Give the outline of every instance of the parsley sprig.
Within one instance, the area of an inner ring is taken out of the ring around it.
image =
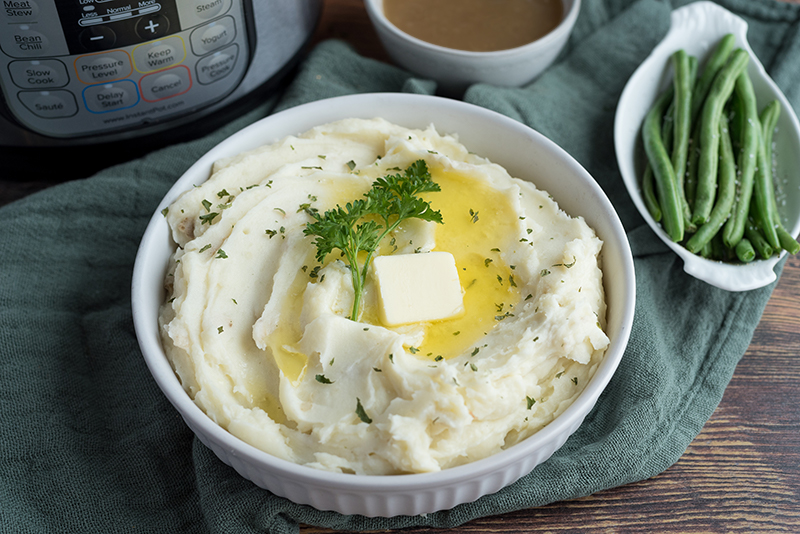
[[[305,235],[316,236],[314,243],[317,249],[316,258],[320,263],[335,249],[340,249],[349,264],[355,293],[351,319],[357,321],[360,315],[361,302],[368,269],[374,254],[383,238],[398,227],[403,221],[413,218],[442,223],[442,216],[439,211],[431,209],[430,203],[417,196],[421,193],[441,191],[439,185],[433,181],[424,160],[417,160],[403,172],[378,178],[363,198],[348,202],[344,207],[338,206],[322,214],[310,212],[314,221],[307,224],[304,230]],[[359,265],[358,258],[360,252],[367,253],[363,265]]]

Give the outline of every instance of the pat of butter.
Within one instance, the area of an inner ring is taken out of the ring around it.
[[[387,327],[417,322],[425,322],[446,319],[459,315],[464,312],[461,287],[454,258],[449,252],[431,252],[426,253],[380,256],[373,260],[373,275],[378,288],[380,306],[380,319]]]

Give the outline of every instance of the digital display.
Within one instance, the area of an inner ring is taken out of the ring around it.
[[[137,44],[175,33],[181,29],[175,0],[70,0],[56,3],[65,37],[71,54],[81,54]]]

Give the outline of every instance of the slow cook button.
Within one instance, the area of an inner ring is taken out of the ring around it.
[[[140,81],[140,85],[142,97],[145,101],[152,102],[176,96],[187,92],[191,86],[191,77],[189,69],[183,65],[178,67],[157,73],[144,76]]]
[[[94,84],[122,79],[126,77],[132,72],[132,68],[130,58],[126,52],[118,50],[96,54],[80,56],[75,60],[75,69],[79,79],[85,84]]]
[[[209,84],[224,78],[232,72],[238,58],[238,45],[235,44],[223,50],[214,53],[200,60],[196,65],[197,77],[198,82],[202,84]]]
[[[33,0],[3,0],[3,8],[0,12],[0,19],[8,23],[17,23],[32,22],[36,21],[39,14],[39,5]]]
[[[18,97],[25,107],[37,116],[48,119],[67,117],[77,114],[78,106],[72,93],[64,90],[58,90],[56,91],[24,91],[19,93]]]
[[[154,41],[137,46],[133,51],[134,64],[138,71],[144,73],[162,70],[180,64],[185,59],[185,49],[183,39],[177,36],[174,36],[163,39]]]
[[[223,47],[232,42],[235,37],[235,29],[234,18],[227,16],[223,18],[196,29],[192,32],[190,41],[193,50],[196,55],[201,56]]]
[[[130,80],[122,80],[117,82],[90,86],[84,89],[83,94],[84,103],[87,109],[94,113],[104,113],[129,108],[135,105],[139,102],[139,94],[135,83]]]
[[[32,89],[41,89],[62,87],[68,83],[69,79],[68,73],[65,65],[58,60],[50,59],[44,59],[40,60],[28,60],[14,61],[9,64],[9,72],[14,83],[21,88]]]

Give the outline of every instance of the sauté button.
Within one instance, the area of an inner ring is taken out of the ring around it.
[[[70,92],[62,90],[56,91],[23,91],[18,94],[19,99],[25,106],[29,110],[36,115],[43,118],[59,118],[72,116],[77,113],[78,108],[74,97]]]

